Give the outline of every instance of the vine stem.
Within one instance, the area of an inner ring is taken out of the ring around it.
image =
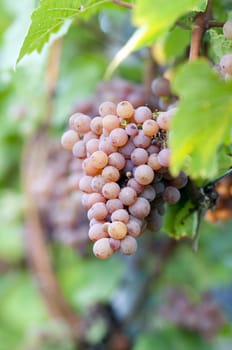
[[[208,0],[208,3],[205,12],[199,12],[196,17],[195,20],[195,25],[192,31],[191,43],[189,56],[189,60],[192,61],[198,58],[199,57],[201,44],[202,38],[205,31],[208,27],[210,16],[211,16],[212,0]]]
[[[118,5],[129,9],[133,9],[134,7],[134,5],[121,0],[111,0],[113,4],[114,3]]]

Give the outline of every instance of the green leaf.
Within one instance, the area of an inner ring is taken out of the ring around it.
[[[102,4],[103,3],[108,2],[108,0],[89,0],[85,1],[85,5],[83,5],[83,1],[79,0],[41,0],[40,5],[32,14],[32,22],[29,29],[24,41],[17,60],[17,64],[26,54],[29,54],[35,51],[41,52],[45,44],[50,40],[51,34],[56,33],[59,31],[67,20],[72,20],[76,16]]]
[[[208,1],[204,0],[183,0],[171,1],[155,0],[157,1],[149,0],[137,0],[133,13],[133,21],[135,25],[139,27],[128,41],[117,54],[109,66],[105,76],[110,76],[120,63],[132,52],[144,46],[149,46],[160,36],[172,26],[179,17],[190,11],[202,11],[205,7]]]
[[[211,29],[208,31],[209,39],[209,43],[210,47],[211,55],[214,61],[214,62],[218,63],[223,55],[227,54],[232,52],[232,41],[225,38],[226,37],[222,34],[219,34],[215,29]]]
[[[201,59],[194,62],[186,64],[179,70],[174,80],[173,89],[180,97],[180,101],[178,111],[173,119],[170,136],[170,146],[172,151],[171,170],[173,174],[178,174],[183,167],[194,178],[212,178],[218,173],[218,157],[217,152],[220,145],[231,142],[232,98],[232,81],[223,81],[212,69],[206,61]]]

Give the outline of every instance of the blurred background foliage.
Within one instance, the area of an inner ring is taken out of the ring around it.
[[[71,350],[76,348],[70,335],[70,330],[64,321],[51,318],[39,293],[38,281],[31,271],[25,247],[25,222],[24,218],[25,198],[22,190],[21,165],[24,146],[36,131],[45,123],[47,118],[51,119],[50,138],[59,138],[66,126],[68,116],[74,107],[76,101],[93,95],[98,82],[102,80],[109,61],[132,32],[127,12],[122,9],[109,6],[108,10],[101,11],[88,22],[83,19],[73,24],[67,35],[62,39],[62,47],[58,80],[52,102],[52,110],[49,106],[49,94],[46,76],[48,56],[47,47],[41,55],[34,54],[25,58],[15,69],[15,64],[21,44],[29,24],[30,13],[37,4],[34,0],[13,1],[1,0],[0,5],[0,112],[1,116],[0,139],[0,316],[0,350],[38,350]],[[160,275],[151,279],[153,269],[160,264],[160,257],[153,247],[154,240],[160,238],[151,233],[140,239],[138,257],[134,258],[123,258],[117,254],[108,261],[99,261],[87,252],[83,254],[56,242],[49,241],[49,248],[56,274],[65,298],[74,311],[87,316],[94,306],[107,303],[113,306],[116,314],[126,312],[128,305],[138,293],[140,300],[140,307],[133,317],[133,321],[127,321],[125,327],[132,340],[134,350],[197,349],[228,350],[232,348],[232,221],[225,223],[210,224],[205,222],[201,228],[201,239],[198,254],[193,253],[189,244],[179,244],[165,263]],[[145,62],[148,53],[144,50],[129,57],[117,71],[117,75],[137,83],[143,80]],[[162,48],[169,62],[178,54],[181,58],[188,42],[188,38],[177,30],[171,36],[164,39]],[[197,314],[193,306],[211,300],[219,306],[222,316],[215,311],[210,320],[217,325],[209,325],[210,331],[197,326],[202,316]],[[104,349],[96,346],[104,337],[108,326],[101,317],[94,318],[88,330],[88,340],[93,349]],[[187,307],[184,312],[187,320],[177,320],[177,316],[172,314],[173,309],[178,314],[178,299],[176,294]],[[188,324],[188,317],[198,318]]]

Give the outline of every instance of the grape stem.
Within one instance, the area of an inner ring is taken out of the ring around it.
[[[118,5],[129,9],[133,9],[134,7],[134,5],[121,0],[112,0],[112,3],[114,3]]]
[[[210,15],[211,17],[212,0],[209,0],[206,8],[205,12],[199,12],[195,18],[195,25],[192,31],[191,43],[189,57],[189,61],[192,61],[198,58],[200,53],[201,43],[203,35],[206,29],[207,29],[210,22],[209,21]]]

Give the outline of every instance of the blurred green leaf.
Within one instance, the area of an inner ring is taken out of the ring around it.
[[[171,170],[176,175],[187,162],[187,170],[191,177],[211,178],[218,174],[218,157],[217,152],[220,145],[231,142],[231,126],[232,104],[231,96],[232,92],[232,81],[222,81],[216,73],[212,69],[206,61],[200,59],[192,63],[188,63],[181,67],[174,80],[173,85],[173,90],[180,96],[180,102],[178,106],[178,110],[172,122],[172,130],[170,134],[170,146],[172,151]]]
[[[231,53],[232,49],[232,41],[225,38],[225,36],[214,29],[209,29],[211,30],[208,30],[209,39],[210,51],[213,59],[215,63],[219,63],[220,60],[223,55]]]

